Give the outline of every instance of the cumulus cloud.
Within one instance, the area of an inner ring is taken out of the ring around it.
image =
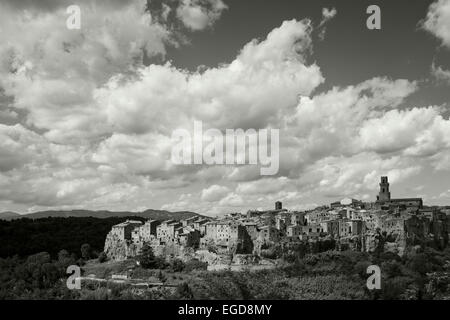
[[[436,37],[441,40],[443,46],[450,48],[450,0],[438,0],[430,5],[427,14],[426,18],[422,22],[422,27]]]
[[[214,185],[202,190],[201,199],[204,201],[212,202],[220,200],[226,195],[228,194],[229,190],[229,188],[222,186],[217,185]]]
[[[159,23],[147,8],[147,1],[88,1],[83,0],[76,2],[81,8],[82,29],[78,30],[66,29],[67,7],[72,1],[5,1],[0,2],[0,167],[2,182],[6,186],[0,194],[0,203],[32,204],[36,207],[82,205],[96,207],[113,203],[112,199],[97,193],[102,189],[110,191],[119,200],[119,193],[135,194],[135,185],[147,195],[152,195],[148,189],[184,185],[183,179],[176,181],[169,177],[163,182],[157,173],[167,170],[167,159],[158,156],[166,154],[168,138],[160,135],[124,136],[107,121],[107,116],[96,103],[94,93],[118,73],[123,77],[132,77],[143,66],[143,57],[165,56],[167,45],[178,45],[169,26]],[[161,13],[167,17],[170,11],[166,9]],[[152,182],[148,181],[151,172]]]
[[[244,203],[244,201],[241,195],[235,193],[231,193],[229,194],[219,202],[219,206],[234,207],[241,207]]]
[[[441,67],[442,66],[436,66],[433,62],[431,69],[431,73],[432,75],[437,81],[442,82],[446,84],[450,84],[450,70],[446,70]]]
[[[410,94],[416,90],[416,83],[405,80],[390,80],[386,78],[373,78],[357,85],[343,88],[335,87],[328,91],[312,97],[302,97],[294,113],[286,116],[285,120],[288,125],[285,129],[289,138],[281,147],[282,152],[289,152],[290,157],[281,161],[280,167],[282,172],[286,167],[296,168],[297,173],[299,166],[304,166],[326,156],[339,154],[350,155],[362,152],[358,137],[361,126],[367,119],[376,118],[399,105]]]
[[[100,135],[109,130],[103,126],[99,125],[102,121],[93,100],[94,89],[102,85],[118,72],[129,72],[140,65],[145,54],[149,56],[165,54],[165,46],[170,40],[170,32],[161,25],[152,23],[150,13],[145,10],[146,1],[137,1],[120,3],[104,1],[81,3],[82,28],[78,30],[68,30],[65,25],[67,17],[65,8],[49,1],[48,10],[19,10],[7,4],[0,4],[1,33],[0,60],[0,85],[4,90],[5,95],[14,97],[14,107],[27,111],[27,121],[36,127],[46,131],[47,138],[60,142],[90,138],[86,135]],[[103,18],[99,19],[98,12],[102,12]]]
[[[78,31],[65,29],[65,7],[56,1],[48,1],[39,6],[21,1],[2,2],[0,13],[1,36],[0,49],[0,153],[0,205],[18,204],[28,208],[61,208],[126,209],[156,207],[173,210],[188,210],[212,214],[266,207],[278,198],[293,208],[307,208],[323,201],[322,197],[349,196],[370,199],[381,175],[389,175],[391,181],[400,183],[430,167],[434,170],[450,170],[450,122],[438,106],[409,106],[406,99],[419,88],[415,81],[377,77],[352,85],[317,91],[326,80],[318,64],[311,62],[313,26],[309,19],[285,21],[260,40],[250,40],[230,62],[195,72],[184,70],[169,63],[143,65],[143,56],[164,55],[167,45],[174,44],[171,29],[163,22],[184,6],[202,14],[180,16],[181,21],[194,31],[208,28],[225,8],[221,1],[181,1],[176,8],[162,5],[157,19],[147,10],[144,1],[82,2],[83,28]],[[280,128],[280,171],[275,177],[260,177],[258,166],[174,166],[170,160],[172,131],[178,128],[191,130],[194,120],[202,121],[205,129]],[[324,23],[336,15],[336,10],[328,9],[323,11]],[[104,19],[99,19],[96,10],[104,11]],[[443,74],[444,70],[435,69],[435,74]]]
[[[181,20],[186,27],[194,31],[202,30],[206,28],[211,27],[221,16],[223,11],[228,8],[226,4],[221,0],[181,0],[180,4],[176,10],[177,17]]]
[[[279,192],[279,190],[283,190],[288,183],[288,179],[285,177],[280,177],[276,178],[270,178],[260,179],[256,181],[250,182],[239,183],[236,189],[237,193],[247,195],[262,195]]]
[[[374,194],[381,175],[388,175],[391,183],[399,182],[406,178],[414,175],[421,171],[421,167],[413,161],[398,156],[388,157],[384,157],[372,152],[363,152],[350,157],[340,156],[334,156],[326,157],[314,163],[308,170],[304,178],[304,184],[311,184],[316,186],[315,192],[320,192],[326,196],[334,198],[351,197],[357,194],[362,194],[368,192]]]
[[[386,113],[381,117],[367,120],[363,125],[360,131],[361,145],[367,150],[375,151],[381,153],[401,151],[405,154],[419,156],[433,155],[450,147],[450,121],[444,119],[439,113],[439,109],[430,107],[428,108],[414,108],[410,110],[392,110]]]
[[[119,76],[112,78],[104,88],[97,91],[96,96],[98,104],[104,109],[108,122],[118,130],[127,133],[142,133],[156,131],[162,132],[179,127],[191,128],[193,119],[201,120],[216,128],[262,128],[271,123],[277,123],[283,113],[295,107],[298,94],[309,95],[324,79],[317,64],[305,65],[305,59],[311,43],[310,35],[311,29],[309,21],[293,21],[285,21],[280,27],[273,30],[263,42],[250,41],[230,64],[208,69],[201,73],[192,73],[175,68],[169,63],[162,65],[151,65],[140,70],[137,77],[129,80]],[[238,112],[241,117],[235,117]]]

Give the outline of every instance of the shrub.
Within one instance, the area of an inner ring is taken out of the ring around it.
[[[90,259],[92,253],[91,248],[91,246],[87,243],[86,243],[81,246],[81,255],[84,260],[86,260]]]
[[[185,266],[184,271],[189,272],[195,270],[207,270],[207,266],[208,266],[207,262],[201,262],[201,261],[197,259],[193,259],[185,263]]]
[[[175,259],[172,261],[172,265],[171,267],[173,272],[179,272],[183,271],[185,267],[185,263],[181,260],[179,259]]]
[[[194,298],[192,291],[189,286],[186,282],[181,283],[183,284],[178,285],[176,289],[175,298],[181,300],[185,299],[190,300]]]

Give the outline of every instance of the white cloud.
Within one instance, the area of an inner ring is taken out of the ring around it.
[[[96,2],[82,5],[81,13],[83,22],[81,30],[68,30],[64,24],[67,17],[65,8],[52,3],[50,11],[37,9],[17,10],[6,4],[0,4],[0,18],[2,31],[0,35],[0,85],[4,90],[4,95],[14,96],[14,107],[26,110],[28,122],[36,127],[47,131],[46,136],[53,141],[63,142],[67,140],[75,141],[101,135],[108,131],[98,112],[93,99],[94,89],[104,84],[110,77],[119,72],[128,73],[143,63],[144,49],[148,56],[165,55],[165,44],[171,41],[170,32],[161,25],[152,23],[150,14],[145,11],[145,1],[140,0],[115,6],[109,2]],[[99,19],[99,11],[103,18]]]
[[[422,27],[429,32],[442,41],[442,45],[447,46],[445,47],[450,48],[450,0],[439,0],[430,5],[430,6],[426,17],[422,23]]]
[[[406,178],[416,174],[422,170],[420,166],[413,162],[397,156],[389,158],[384,158],[374,153],[361,153],[350,157],[338,156],[340,157],[327,157],[320,160],[309,167],[303,178],[303,184],[316,186],[315,192],[319,192],[329,197],[338,198],[349,196],[349,197],[366,192],[373,193],[376,189],[379,181],[379,177],[383,175],[388,175],[391,183],[399,182]]]
[[[92,1],[82,0],[77,3],[81,8],[82,26],[80,30],[68,30],[65,25],[67,17],[66,7],[73,2],[68,0],[37,2],[7,0],[0,2],[0,169],[3,188],[0,193],[0,200],[16,204],[30,205],[34,208],[81,206],[92,208],[133,206],[134,200],[148,206],[145,199],[150,198],[153,190],[170,187],[182,187],[187,183],[181,178],[169,177],[162,172],[167,172],[169,165],[166,158],[169,138],[156,133],[136,136],[122,134],[107,121],[107,117],[94,98],[95,91],[119,73],[122,77],[133,77],[143,65],[144,50],[148,57],[165,55],[166,45],[177,45],[170,28],[157,22],[146,9],[146,1]],[[138,197],[123,202],[125,194]],[[108,190],[108,195],[102,194],[100,190]],[[167,7],[163,14],[169,13]]]
[[[444,198],[450,199],[450,189],[446,191],[441,193],[442,194],[438,194],[440,195],[436,197],[439,199]]]
[[[433,155],[441,151],[450,147],[450,121],[443,119],[437,108],[428,107],[430,108],[414,108],[410,110],[392,110],[384,114],[382,117],[369,119],[365,121],[360,130],[361,144],[364,149],[375,151],[379,153],[394,152],[403,150],[405,154],[418,156],[419,155]]]
[[[433,62],[431,69],[431,73],[436,80],[446,83],[446,84],[450,84],[450,70],[446,70],[439,66],[436,67],[434,63]]]
[[[252,195],[262,195],[266,194],[275,193],[283,189],[287,186],[289,182],[286,177],[281,177],[277,178],[266,178],[251,182],[239,183],[236,189],[237,194]]]
[[[438,107],[406,106],[406,98],[417,90],[417,82],[401,79],[375,78],[345,87],[336,87],[324,92],[316,92],[325,79],[318,65],[310,62],[312,24],[310,20],[286,21],[269,33],[265,39],[249,41],[231,62],[192,73],[176,67],[172,63],[142,65],[143,48],[151,55],[164,55],[166,45],[173,42],[170,28],[159,23],[143,10],[142,2],[121,2],[105,4],[98,2],[82,11],[86,18],[80,31],[68,31],[64,26],[64,6],[51,1],[46,6],[29,9],[32,19],[21,10],[23,4],[10,1],[0,5],[0,24],[3,31],[0,35],[0,85],[11,99],[0,101],[0,201],[34,208],[73,207],[124,209],[149,207],[214,214],[258,208],[272,207],[272,202],[279,199],[292,208],[304,208],[323,202],[323,197],[360,196],[365,199],[374,194],[380,175],[389,175],[391,181],[400,183],[424,170],[450,170],[450,136],[449,121]],[[175,166],[170,162],[171,134],[175,128],[191,129],[194,120],[202,120],[206,128],[280,128],[280,170],[278,176],[261,178],[258,166]],[[196,27],[205,28],[219,17],[209,12],[221,2],[184,1],[185,6],[201,6],[209,17]],[[323,17],[328,20],[336,15],[336,10],[324,10]],[[105,19],[98,19],[95,8],[103,10]],[[166,17],[163,21],[173,14],[166,8]],[[435,67],[436,75],[445,71]]]
[[[215,21],[219,19],[223,11],[228,8],[222,0],[181,0],[180,4],[176,10],[177,16],[183,23],[186,27],[194,31],[202,30],[213,25]]]
[[[125,135],[116,133],[107,139],[103,140],[92,155],[92,161],[97,164],[107,166],[119,172],[131,174],[149,174],[167,170],[171,165],[169,159],[171,144],[170,138],[160,135],[155,134],[139,135]]]
[[[241,207],[244,203],[244,201],[241,195],[235,193],[231,193],[229,194],[219,202],[219,206],[230,207]]]
[[[394,108],[404,101],[404,98],[416,90],[416,83],[405,80],[397,80],[393,81],[386,78],[373,78],[357,85],[340,88],[336,87],[328,91],[310,98],[306,97],[301,98],[294,114],[286,116],[286,133],[280,134],[289,138],[282,142],[281,151],[291,156],[281,160],[280,168],[281,172],[288,166],[292,168],[298,168],[309,164],[330,155],[349,155],[356,154],[362,151],[358,137],[361,126],[366,120],[379,117],[389,110]]]
[[[167,63],[163,65],[151,65],[140,70],[137,78],[127,80],[120,76],[112,78],[106,87],[97,91],[96,96],[97,103],[104,110],[108,123],[119,131],[126,133],[140,133],[155,131],[167,134],[177,127],[191,128],[193,119],[201,120],[214,128],[260,128],[272,123],[278,123],[280,117],[283,113],[295,108],[298,94],[308,95],[324,80],[317,65],[305,65],[304,61],[311,44],[310,35],[311,29],[309,21],[293,21],[285,21],[280,27],[275,29],[261,42],[253,41],[248,43],[230,64],[208,69],[202,73],[191,73],[178,69]]]
[[[320,23],[319,24],[318,29],[321,29],[319,35],[319,39],[323,41],[325,38],[326,29],[325,24],[330,20],[336,16],[337,12],[338,11],[334,8],[330,9],[326,8],[323,8],[322,11],[322,19]]]
[[[319,25],[320,26],[321,26],[328,21],[336,16],[337,12],[338,11],[334,8],[330,9],[326,8],[323,8],[322,11],[322,20]]]
[[[229,188],[222,186],[217,185],[213,185],[203,190],[202,191],[201,198],[203,201],[212,202],[221,200],[223,197],[229,193]]]

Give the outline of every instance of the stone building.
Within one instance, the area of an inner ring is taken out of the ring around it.
[[[357,236],[362,234],[363,230],[363,224],[362,220],[361,220],[340,219],[342,220],[338,220],[339,226],[339,237],[344,237]]]
[[[275,210],[282,210],[282,202],[278,201],[276,202],[275,203]]]
[[[155,220],[149,220],[144,223],[144,225],[136,227],[132,232],[132,238],[134,243],[141,243],[150,241],[157,236],[157,226],[160,225],[160,222]]]
[[[194,229],[200,232],[201,236],[205,235],[206,231],[206,223],[207,223],[211,220],[204,218],[198,218],[198,219],[194,221],[192,225]]]
[[[278,229],[273,226],[269,225],[264,226],[260,227],[260,231],[258,237],[258,241],[262,243],[274,243],[279,241],[281,237],[280,232]]]
[[[332,237],[334,238],[338,238],[339,236],[339,220],[327,220],[325,221],[320,223],[320,225],[323,231],[324,232],[328,234]]]
[[[379,195],[377,197],[377,201],[382,202],[390,201],[391,199],[391,194],[389,190],[389,186],[388,177],[386,176],[382,176],[381,178]]]
[[[389,235],[390,234],[403,234],[405,230],[405,219],[402,217],[394,217],[386,215],[382,217],[381,230],[381,232],[384,232]]]
[[[381,229],[381,216],[384,214],[383,211],[367,211],[360,215],[362,220],[363,221],[365,225],[367,230],[372,231],[376,231],[377,229]]]
[[[288,237],[292,237],[297,238],[301,235],[302,231],[302,226],[300,225],[288,225],[286,229],[286,236]]]
[[[290,224],[296,226],[302,226],[306,225],[305,213],[303,212],[290,212]]]
[[[390,186],[388,180],[388,176],[382,176],[381,178],[379,195],[377,197],[377,202],[380,206],[385,208],[394,207],[401,207],[409,211],[415,211],[423,208],[423,202],[422,198],[407,198],[391,199],[391,193],[389,189]]]
[[[111,231],[112,235],[118,237],[116,238],[122,241],[127,240],[131,240],[132,232],[133,231],[135,227],[140,227],[143,223],[139,221],[130,220],[128,220],[124,222],[113,226]]]
[[[290,221],[290,217],[285,213],[280,213],[275,216],[275,226],[279,231],[284,232],[286,231],[286,227],[289,225]]]
[[[185,219],[181,220],[182,225],[183,227],[192,226],[194,225],[195,221],[197,221],[199,217],[195,216]]]
[[[157,234],[157,240],[158,238],[160,244],[162,245],[167,244],[174,244],[176,241],[175,231],[179,230],[177,229],[182,229],[182,223],[178,221],[174,220],[166,220],[161,223],[161,224],[157,226],[156,230]]]
[[[316,239],[320,237],[320,236],[323,231],[321,226],[318,222],[317,224],[310,224],[306,226],[302,226],[301,229],[302,227],[300,238],[302,240]]]
[[[133,230],[140,227],[143,224],[140,221],[128,220],[124,222],[113,226],[111,231],[107,235],[105,241],[104,251],[108,257],[114,260],[124,260],[136,254],[137,247],[133,244],[132,237]]]
[[[253,249],[253,244],[245,226],[231,220],[226,220],[222,221],[212,221],[205,224],[205,236],[201,239],[200,243],[202,247],[207,247],[210,245],[215,245],[218,249],[230,252],[246,252],[251,253]]]
[[[249,221],[247,221],[242,223],[246,230],[252,241],[255,241],[258,237],[259,233],[259,229],[257,223],[255,222]]]
[[[196,230],[191,227],[188,226],[181,229],[182,230],[177,230],[176,235],[177,240],[178,238],[178,244],[184,247],[187,247],[198,248],[200,244],[200,231]]]

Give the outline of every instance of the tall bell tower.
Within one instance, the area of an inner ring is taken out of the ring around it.
[[[381,178],[379,195],[377,197],[377,201],[384,202],[384,201],[388,201],[391,199],[391,195],[389,190],[389,186],[388,177],[386,176],[382,176]]]

